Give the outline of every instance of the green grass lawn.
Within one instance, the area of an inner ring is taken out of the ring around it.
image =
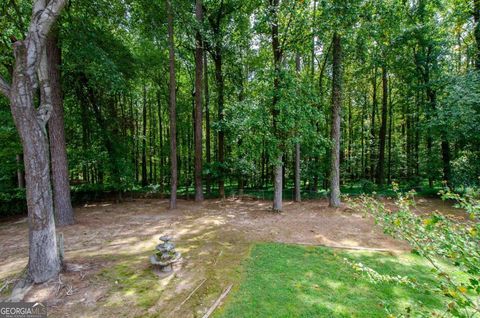
[[[354,251],[335,250],[317,247],[308,247],[271,243],[254,245],[249,259],[245,262],[243,282],[232,291],[226,304],[217,313],[216,317],[366,317],[387,317],[386,306],[393,312],[404,312],[408,306],[421,301],[426,308],[440,310],[444,308],[440,299],[434,295],[402,285],[394,285],[390,283],[374,283],[345,263],[344,258],[365,264],[382,274],[409,276],[414,277],[420,282],[431,283],[433,277],[427,264],[420,257],[408,254],[393,256],[386,253],[377,253]]]

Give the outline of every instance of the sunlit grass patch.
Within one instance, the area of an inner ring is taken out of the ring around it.
[[[408,254],[396,256],[385,253],[374,253],[370,252],[335,250],[317,247],[308,247],[271,243],[257,244],[252,250],[250,257],[245,263],[244,279],[241,285],[234,290],[224,308],[217,313],[217,317],[386,317],[388,308],[391,312],[405,312],[421,303],[426,309],[439,310],[445,307],[438,296],[417,288],[385,282],[375,282],[369,279],[362,273],[355,270],[344,261],[344,257],[353,262],[360,262],[384,275],[415,277],[420,284],[431,284],[434,277],[428,264],[419,257]]]

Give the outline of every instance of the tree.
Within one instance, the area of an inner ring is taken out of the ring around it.
[[[332,142],[330,182],[330,194],[329,201],[331,207],[339,207],[341,202],[340,199],[340,152],[341,130],[341,115],[342,93],[342,54],[341,37],[336,31],[333,36],[332,44],[333,46],[333,63],[332,70],[333,68],[332,89],[332,115],[331,138]]]
[[[142,165],[141,163],[142,171],[142,186],[146,187],[148,183],[147,170],[147,91],[145,83],[143,86],[143,93],[142,116],[143,120],[142,149]]]
[[[301,200],[301,191],[300,187],[301,177],[300,165],[301,157],[300,142],[297,141],[295,144],[295,153],[294,176],[294,201],[296,202],[300,202]],[[296,71],[298,77],[301,69],[301,65],[300,56],[297,52],[296,57],[296,62],[295,60],[296,67]],[[315,4],[316,6],[316,1]],[[313,74],[313,69],[312,72]]]
[[[385,148],[386,144],[387,122],[387,118],[388,96],[388,84],[387,71],[386,66],[382,66],[382,87],[383,91],[382,96],[382,103],[381,122],[379,144],[379,155],[377,167],[377,184],[383,186],[385,179]]]
[[[475,26],[474,27],[474,35],[476,43],[475,61],[476,69],[480,71],[480,0],[473,0],[473,14]]]
[[[48,34],[65,4],[65,0],[52,0],[47,3],[41,0],[36,0],[33,5],[32,16],[25,40],[19,40],[14,43],[14,50],[15,64],[12,75],[12,84],[8,84],[5,79],[0,78],[0,90],[10,101],[11,112],[22,142],[26,175],[27,200],[29,216],[29,259],[27,273],[27,277],[36,283],[42,283],[57,275],[60,270],[60,260],[58,252],[55,231],[52,191],[50,177],[49,149],[46,125],[51,115],[52,107],[52,89],[48,74],[48,61],[45,47]],[[37,110],[35,106],[35,92],[39,86],[41,93],[40,104]]]
[[[223,57],[222,28],[221,23],[225,16],[231,12],[232,7],[227,8],[223,0],[221,0],[218,8],[215,14],[210,15],[208,19],[213,33],[213,44],[211,50],[211,54],[214,61],[215,71],[215,80],[217,87],[217,100],[218,122],[220,127],[218,129],[218,161],[220,166],[220,170],[218,181],[219,195],[221,199],[225,197],[224,181],[225,147],[224,116],[224,98],[225,84],[223,70]]]
[[[50,81],[51,87],[52,110],[50,119],[48,122],[48,128],[50,147],[53,191],[55,220],[57,226],[70,225],[74,223],[74,214],[71,202],[68,164],[65,137],[64,118],[63,101],[61,88],[60,73],[59,67],[61,63],[61,51],[58,42],[58,31],[53,29],[48,36],[46,42],[46,49],[48,68],[48,76]]]
[[[170,154],[171,176],[170,209],[176,209],[177,184],[177,161],[176,128],[176,86],[175,63],[174,38],[173,13],[172,4],[172,0],[167,0],[168,28],[169,56],[169,74],[170,78],[169,85],[169,107],[170,139]]]
[[[203,44],[201,32],[203,21],[203,7],[202,0],[196,0],[195,12],[196,20],[198,25],[195,37],[195,94],[194,92],[195,101],[194,122],[195,150],[194,154],[195,160],[195,169],[194,173],[195,175],[194,179],[195,183],[195,201],[203,201],[202,176],[202,123],[203,111],[202,106],[203,72]]]
[[[281,65],[283,52],[280,46],[278,25],[279,27],[278,14],[279,0],[270,0],[271,26],[271,43],[273,52],[274,64],[274,80],[272,108],[273,133],[278,137],[279,134],[278,119],[279,114],[278,105],[280,97],[280,87]],[[280,145],[278,149],[279,153],[276,159],[274,170],[274,188],[273,211],[281,211],[283,202],[282,196],[283,186],[283,180],[282,176],[283,168],[283,155],[282,146]]]

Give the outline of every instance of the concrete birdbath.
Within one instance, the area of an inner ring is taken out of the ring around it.
[[[171,242],[172,238],[168,236],[162,236],[158,239],[162,242],[156,246],[156,250],[155,254],[150,256],[150,262],[154,268],[161,272],[171,272],[173,269],[173,264],[179,260],[182,254],[175,250],[175,245]]]

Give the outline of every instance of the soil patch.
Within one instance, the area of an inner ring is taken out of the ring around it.
[[[201,204],[184,200],[179,200],[177,211],[168,210],[168,201],[160,199],[139,199],[119,204],[103,203],[91,204],[75,209],[77,224],[57,230],[64,233],[67,269],[58,279],[35,287],[27,294],[25,301],[45,301],[49,307],[49,316],[54,317],[191,317],[202,315],[210,306],[227,285],[238,282],[241,277],[240,266],[254,242],[279,242],[337,247],[368,248],[383,249],[394,252],[409,250],[408,246],[383,234],[370,218],[347,207],[338,209],[329,208],[326,200],[313,200],[300,203],[284,202],[284,212],[276,214],[271,212],[271,201],[245,199],[207,200]],[[28,243],[28,231],[26,219],[0,223],[0,282],[10,282],[27,263]],[[171,235],[184,258],[175,266],[174,274],[160,278],[151,271],[148,259],[162,234]],[[423,199],[417,207],[422,212],[443,206],[447,210],[452,208],[436,199]],[[189,294],[201,284],[195,293]],[[2,295],[9,291],[5,288]]]

